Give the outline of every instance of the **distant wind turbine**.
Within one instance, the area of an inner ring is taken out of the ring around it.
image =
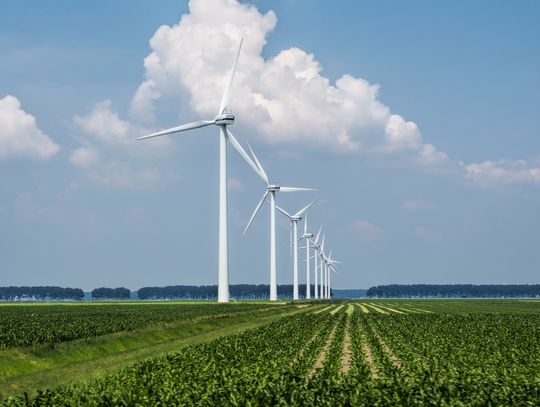
[[[313,247],[311,240],[315,234],[308,232],[308,217],[306,211],[304,218],[304,230],[303,234],[299,240],[306,239],[306,246],[304,247],[306,250],[306,299],[311,299],[311,292],[310,269],[310,248]],[[317,298],[316,293],[317,275],[315,271],[315,298]]]
[[[227,140],[256,172],[256,167],[240,144],[233,135],[226,127],[234,124],[235,116],[226,112],[229,105],[231,93],[231,89],[234,79],[241,48],[244,39],[242,38],[239,45],[237,54],[232,67],[227,85],[223,94],[218,112],[214,119],[210,120],[200,120],[164,130],[159,131],[145,136],[139,137],[138,140],[147,139],[204,127],[211,125],[216,125],[219,129],[219,138],[220,142],[219,155],[220,162],[219,167],[219,247],[218,251],[219,261],[218,288],[218,302],[229,302],[229,296],[228,247],[227,196]]]
[[[318,262],[319,256],[318,252],[320,249],[319,237],[320,239],[321,228],[320,228],[314,241],[311,241],[311,239],[308,239],[308,245],[311,244],[314,249],[314,257],[313,255],[314,261],[314,298],[317,299],[321,296],[322,299],[322,293],[319,288],[318,277],[318,273],[319,269]]]
[[[311,188],[285,187],[273,184],[270,184],[268,176],[254,152],[248,143],[248,147],[251,153],[256,168],[253,168],[266,185],[266,190],[256,206],[250,219],[244,231],[245,234],[259,211],[262,205],[268,196],[270,197],[270,301],[277,301],[277,283],[276,260],[275,208],[276,210],[275,195],[276,192],[287,192],[310,191],[315,190]]]
[[[296,213],[297,214],[292,215],[280,207],[276,205],[276,209],[277,209],[282,213],[289,218],[291,222],[292,234],[293,256],[293,300],[299,300],[298,273],[298,221],[302,220],[302,216],[307,209],[318,201],[313,201],[305,207]]]

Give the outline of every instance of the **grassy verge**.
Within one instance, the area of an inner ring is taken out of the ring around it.
[[[222,336],[238,333],[295,313],[313,311],[320,306],[303,307],[285,305],[263,310],[230,315],[229,317],[193,322],[185,321],[177,323],[161,324],[127,332],[122,332],[52,345],[42,345],[29,348],[16,348],[0,352],[0,399],[10,395],[15,395],[25,393],[34,394],[37,389],[52,388],[72,382],[83,382],[123,368],[142,360],[174,352],[183,346],[206,342]]]

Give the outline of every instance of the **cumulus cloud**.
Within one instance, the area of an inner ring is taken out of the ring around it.
[[[366,240],[374,240],[380,238],[383,234],[383,230],[379,227],[367,221],[363,220],[356,221],[350,226],[353,231],[362,238]]]
[[[18,157],[22,156],[39,159],[49,159],[59,151],[60,147],[38,128],[34,116],[24,111],[21,107],[20,101],[14,96],[8,95],[0,100],[0,159],[11,157]]]
[[[70,156],[70,162],[74,165],[78,167],[88,167],[92,166],[98,162],[99,158],[99,152],[93,148],[81,147],[73,150]]]
[[[416,156],[421,164],[431,164],[443,161],[447,156],[430,145],[422,142],[422,136],[416,124],[394,113],[379,100],[379,85],[345,74],[334,82],[322,75],[322,66],[313,55],[295,47],[284,50],[266,60],[261,55],[268,36],[276,26],[277,18],[274,12],[260,13],[254,5],[242,4],[235,0],[190,0],[188,14],[183,15],[179,23],[172,26],[162,25],[149,41],[152,51],[144,60],[145,79],[136,92],[131,105],[132,114],[144,120],[154,119],[155,102],[163,96],[186,97],[196,115],[211,119],[217,112],[219,102],[229,74],[229,70],[241,37],[245,39],[235,81],[232,106],[239,119],[267,143],[274,144],[299,143],[342,151],[368,151],[382,153],[407,152]]]
[[[481,185],[508,184],[540,184],[540,159],[526,160],[512,160],[502,159],[504,160],[492,161],[488,160],[480,163],[472,163],[464,166],[467,178]]]
[[[150,133],[150,131],[146,128],[135,125],[126,120],[122,119],[112,107],[111,101],[107,100],[97,103],[93,111],[85,116],[75,116],[73,120],[78,129],[82,131],[83,133],[96,139],[108,146],[131,150],[143,147],[146,152],[151,148],[160,147],[165,147],[169,145],[167,138],[160,138],[150,143],[145,143],[136,141],[137,137]]]

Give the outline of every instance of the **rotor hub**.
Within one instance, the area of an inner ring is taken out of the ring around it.
[[[226,125],[231,125],[234,123],[235,117],[233,114],[220,114],[215,117],[214,122],[215,125],[223,125],[228,126]]]

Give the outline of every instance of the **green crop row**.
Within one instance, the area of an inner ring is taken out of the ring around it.
[[[0,349],[18,346],[28,346],[43,343],[57,343],[82,338],[141,328],[152,324],[226,317],[232,314],[259,310],[269,307],[261,304],[147,304],[143,306],[136,304],[106,304],[97,306],[89,305],[11,306],[3,306],[0,310]]]
[[[186,347],[173,355],[140,363],[130,368],[96,381],[82,385],[73,385],[40,392],[36,398],[10,398],[4,401],[5,406],[101,405],[190,405],[227,406],[310,405],[325,406],[346,405],[365,406],[410,405],[457,406],[512,405],[535,406],[540,399],[540,314],[363,314],[357,306],[352,314],[345,312],[346,307],[333,315],[328,312],[297,314],[240,334],[221,338],[206,344]],[[345,341],[350,351],[346,357],[343,352]],[[345,356],[351,366],[343,370]]]

